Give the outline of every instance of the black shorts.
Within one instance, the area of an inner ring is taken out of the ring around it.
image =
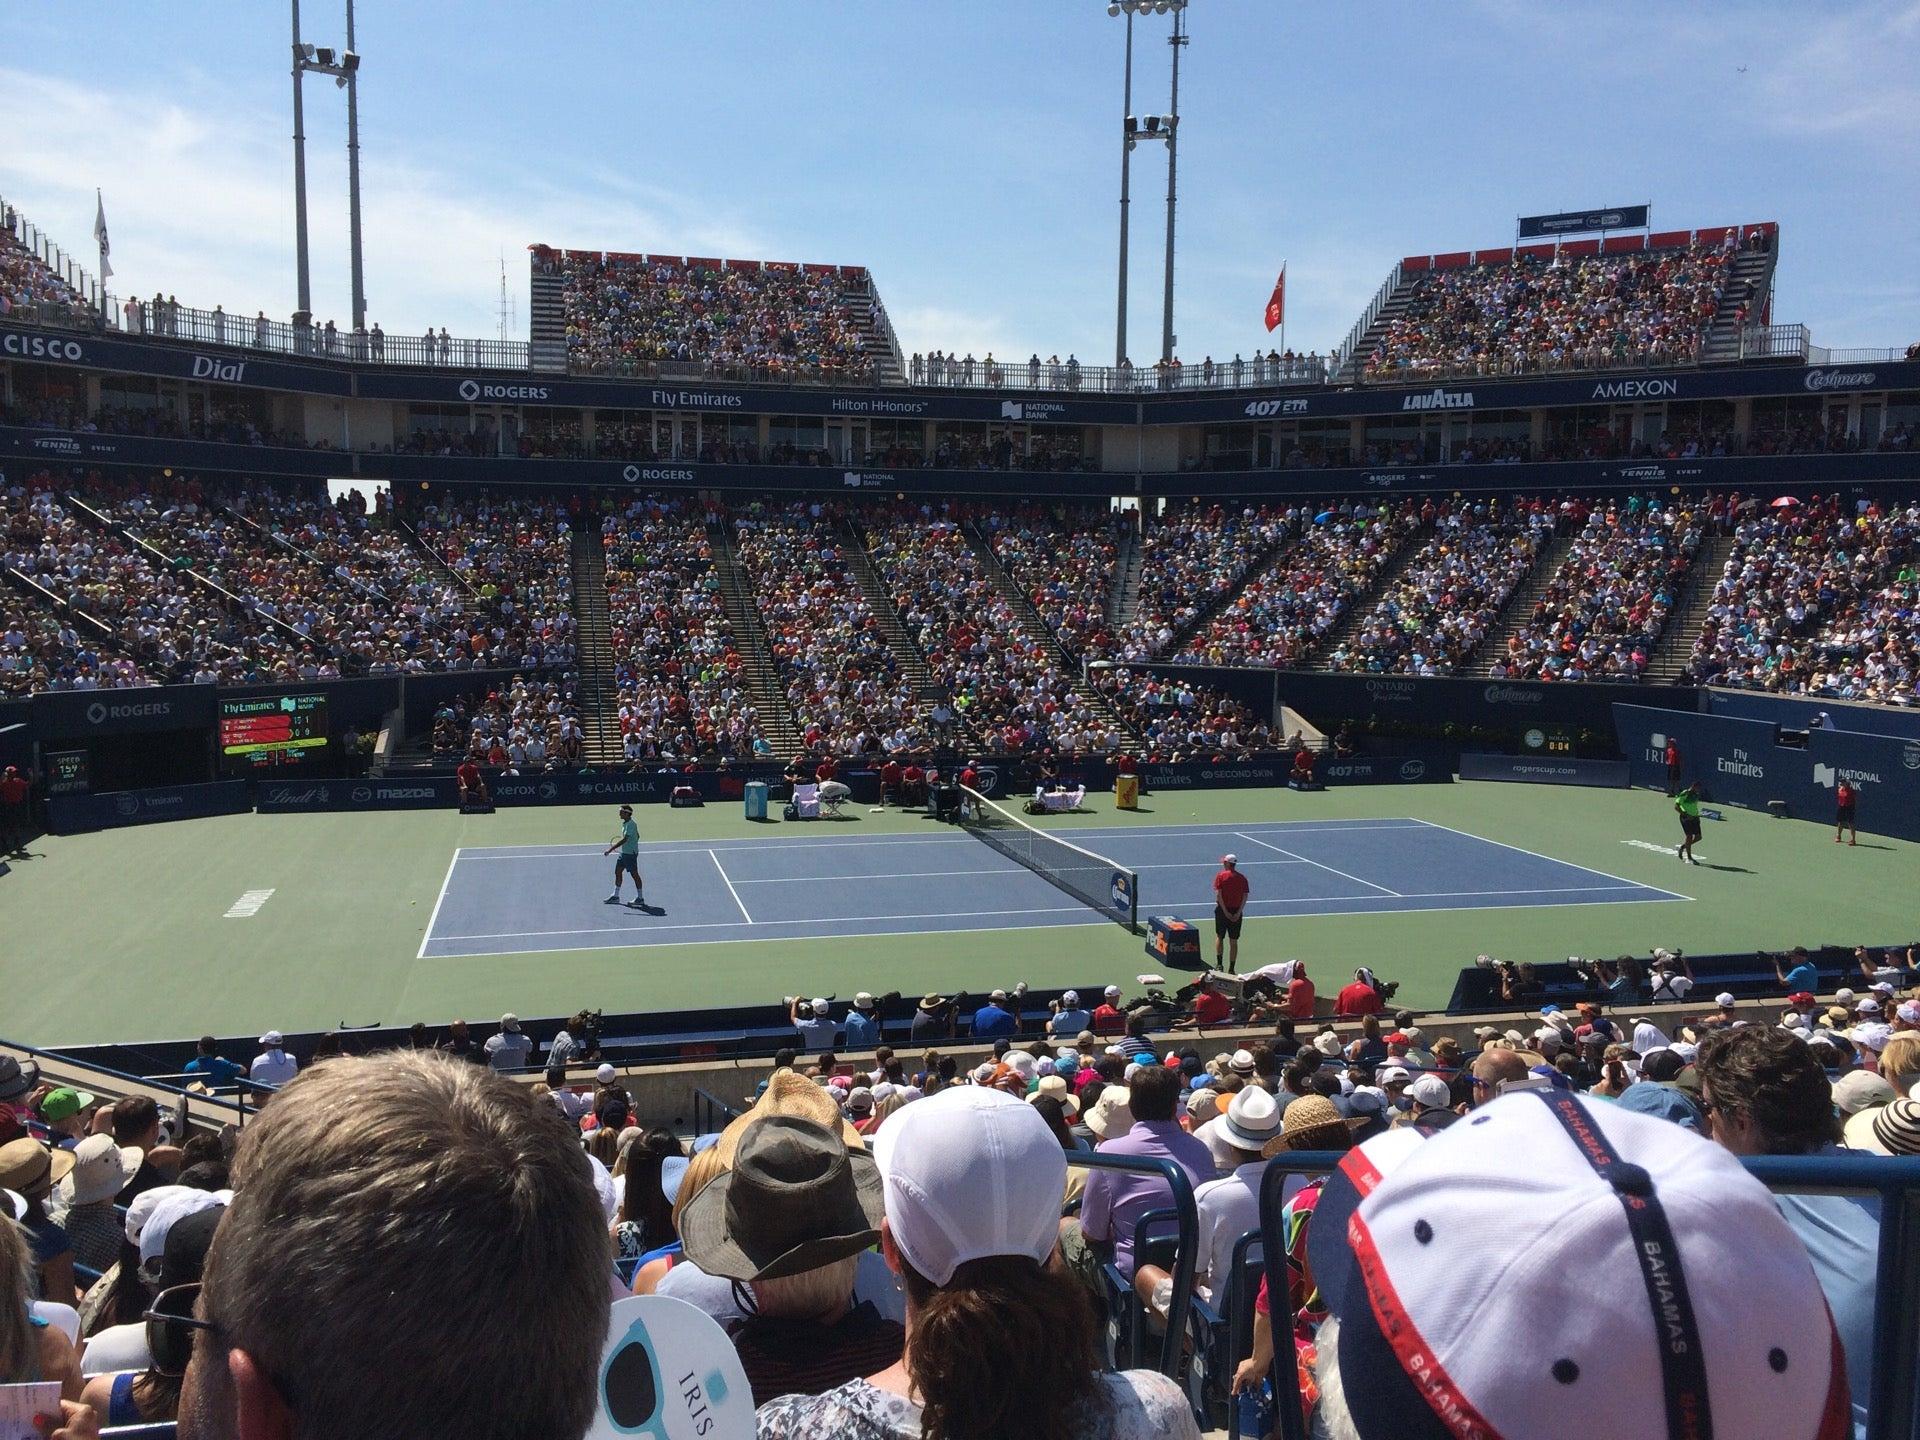
[[[1689,841],[1698,841],[1701,837],[1701,822],[1699,818],[1682,814],[1680,819],[1685,839]]]
[[[1244,914],[1238,917],[1229,918],[1223,908],[1216,904],[1214,915],[1214,923],[1217,937],[1236,939],[1240,938]]]
[[[641,882],[637,862],[637,855],[627,855],[623,853],[616,858],[614,877],[616,886],[623,875],[632,875],[637,888]]]
[[[1856,804],[1850,803],[1837,807],[1837,823],[1841,825],[1853,825],[1855,818]]]

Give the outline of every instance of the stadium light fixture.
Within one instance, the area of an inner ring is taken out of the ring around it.
[[[311,325],[310,275],[306,209],[302,77],[307,71],[333,76],[337,87],[347,91],[348,125],[350,255],[352,278],[352,327],[357,331],[365,332],[365,306],[360,209],[357,112],[357,75],[362,58],[355,48],[354,0],[346,2],[346,45],[344,49],[308,44],[300,39],[299,0],[290,0],[293,32],[294,130],[296,203],[296,242],[298,281],[298,307],[293,318],[297,330]]]

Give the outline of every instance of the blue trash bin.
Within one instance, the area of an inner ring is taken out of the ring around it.
[[[748,820],[765,820],[767,815],[769,788],[765,781],[748,781],[744,787],[744,814]]]

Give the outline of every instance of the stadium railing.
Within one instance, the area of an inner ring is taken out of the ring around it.
[[[1173,1286],[1167,1314],[1174,1317],[1186,1315],[1192,1295],[1198,1226],[1193,1188],[1186,1173],[1173,1161],[1155,1157],[1116,1155],[1092,1151],[1066,1151],[1068,1166],[1159,1176],[1169,1184],[1172,1205],[1163,1212],[1148,1212],[1141,1224],[1164,1223],[1168,1213],[1175,1222],[1175,1250],[1170,1271]],[[1173,1319],[1166,1326],[1155,1368],[1178,1382],[1184,1326]],[[1122,1284],[1123,1296],[1110,1296],[1111,1303],[1128,1308],[1122,1315],[1110,1316],[1110,1326],[1117,1320],[1121,1337],[1130,1337],[1145,1324],[1144,1310],[1129,1284]]]
[[[1920,1281],[1920,1157],[1885,1158],[1860,1155],[1750,1157],[1741,1163],[1771,1190],[1878,1196],[1881,1204],[1873,1345],[1873,1382],[1868,1404],[1866,1440],[1920,1440],[1920,1307],[1911,1303]],[[1282,1190],[1290,1174],[1326,1175],[1343,1159],[1339,1152],[1284,1153],[1270,1162],[1261,1180],[1260,1207],[1264,1254],[1285,1255],[1281,1226]],[[1276,1415],[1274,1433],[1283,1440],[1309,1440],[1301,1405],[1293,1345],[1277,1342],[1270,1377]],[[1282,1296],[1273,1303],[1284,1312],[1286,1301]]]
[[[107,1083],[94,1085],[98,1091],[119,1096],[157,1090],[170,1097],[183,1128],[190,1119],[194,1103],[218,1113],[221,1124],[231,1123],[243,1127],[249,1114],[259,1107],[246,1103],[246,1095],[270,1096],[275,1088],[242,1076],[224,1085],[210,1085],[196,1074],[146,1076],[76,1059],[67,1054],[0,1037],[0,1049],[31,1056],[42,1064],[42,1072],[75,1073],[98,1077]],[[207,1087],[204,1091],[190,1091],[185,1086],[197,1082]]]
[[[693,1087],[694,1126],[693,1133],[696,1138],[724,1129],[727,1124],[744,1112],[701,1087]]]

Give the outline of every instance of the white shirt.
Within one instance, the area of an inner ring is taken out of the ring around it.
[[[832,1049],[835,1043],[838,1029],[837,1023],[830,1018],[796,1019],[795,1026],[799,1033],[805,1050],[809,1052],[824,1052]]]
[[[277,1087],[285,1085],[294,1078],[298,1070],[298,1062],[282,1048],[276,1047],[267,1050],[254,1058],[249,1068],[249,1075],[252,1080]]]
[[[1231,1274],[1234,1248],[1243,1233],[1260,1228],[1259,1200],[1262,1178],[1269,1162],[1263,1160],[1244,1164],[1227,1176],[1201,1184],[1194,1192],[1198,1224],[1198,1240],[1194,1281],[1197,1291],[1208,1298],[1225,1291]],[[1289,1176],[1287,1199],[1305,1183],[1306,1176]]]
[[[1091,1029],[1091,1014],[1084,1008],[1062,1009],[1048,1020],[1047,1025],[1048,1034],[1055,1036],[1077,1036],[1079,1031]]]
[[[145,1323],[132,1323],[109,1327],[101,1330],[85,1342],[81,1357],[81,1371],[84,1376],[129,1371],[143,1371],[151,1367],[152,1357],[147,1343]]]

